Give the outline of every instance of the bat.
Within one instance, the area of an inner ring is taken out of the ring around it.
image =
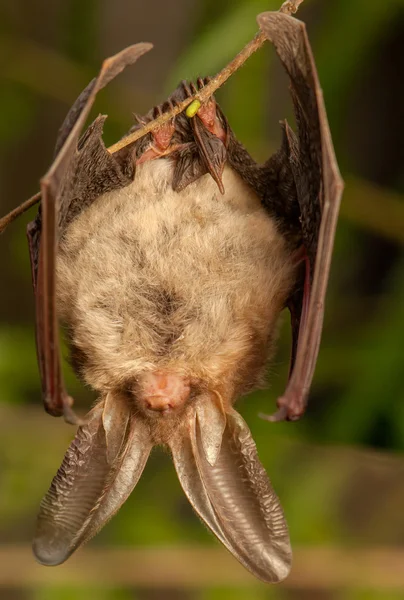
[[[33,547],[36,558],[44,565],[61,564],[115,514],[137,484],[153,446],[163,443],[170,451],[181,486],[197,514],[222,543],[252,574],[269,583],[283,580],[292,566],[289,534],[280,503],[262,465],[248,426],[233,406],[239,397],[261,385],[276,341],[276,325],[280,312],[287,306],[291,312],[292,346],[289,383],[271,420],[296,419],[303,414],[319,348],[326,291],[342,185],[334,153],[319,82],[304,23],[279,12],[258,15],[261,35],[272,42],[288,75],[297,124],[297,136],[284,120],[282,147],[262,165],[257,164],[233,134],[228,121],[211,94],[204,102],[197,100],[209,86],[209,78],[179,85],[169,99],[141,118],[116,151],[107,151],[101,136],[105,117],[100,116],[80,135],[97,93],[116,75],[150,49],[150,44],[136,44],[105,61],[99,74],[78,97],[59,131],[53,164],[41,182],[41,205],[36,219],[27,227],[36,305],[37,350],[45,409],[51,414],[78,423],[61,375],[58,334],[59,318],[64,325],[76,374],[99,393],[99,400],[80,426],[41,505]],[[185,101],[188,110],[178,111]]]

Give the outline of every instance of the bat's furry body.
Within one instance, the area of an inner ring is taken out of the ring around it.
[[[132,390],[144,373],[165,372],[186,376],[195,388],[216,390],[231,404],[239,395],[262,383],[266,360],[271,347],[277,318],[294,284],[296,267],[291,248],[255,194],[230,167],[226,167],[223,176],[225,195],[220,194],[211,176],[207,174],[180,192],[172,190],[174,162],[171,158],[163,158],[138,165],[133,185],[104,194],[70,223],[60,244],[57,263],[58,285],[58,304],[61,318],[66,324],[85,381],[102,394],[117,389]]]

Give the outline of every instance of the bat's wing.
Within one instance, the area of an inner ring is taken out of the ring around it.
[[[290,166],[294,178],[299,206],[306,272],[303,288],[294,295],[290,304],[293,332],[292,371],[285,394],[278,401],[279,412],[271,419],[297,419],[303,414],[315,368],[321,336],[326,292],[339,207],[343,186],[335,156],[319,81],[304,22],[277,12],[258,15],[258,22],[261,29],[273,44],[290,78],[290,86],[298,128],[297,143],[294,135],[286,123],[284,127],[285,145],[288,150]]]
[[[137,483],[142,473],[152,447],[148,426],[143,420],[132,415],[127,399],[110,393],[104,401],[97,405],[90,413],[86,424],[80,427],[64,458],[61,466],[41,504],[33,546],[34,553],[38,561],[45,565],[56,565],[63,562],[83,543],[92,537],[121,507]]]
[[[89,84],[76,101],[61,128],[56,146],[56,157],[50,169],[41,181],[41,207],[37,219],[29,225],[27,232],[31,258],[32,275],[36,304],[36,324],[37,350],[44,402],[47,411],[56,416],[64,414],[67,421],[78,422],[71,408],[72,400],[66,393],[61,372],[55,297],[55,260],[58,238],[69,221],[102,193],[129,184],[133,176],[128,163],[119,162],[119,157],[111,157],[101,139],[103,120],[100,116],[87,131],[79,142],[79,137],[94,101],[97,93],[127,66],[133,63],[151,48],[151,44],[137,44],[104,61],[99,75]]]
[[[267,582],[281,581],[288,575],[291,564],[291,552],[288,531],[280,504],[257,454],[256,447],[247,425],[240,415],[232,409],[230,413],[225,415],[207,398],[203,406],[199,405],[196,411],[188,420],[184,431],[170,442],[174,462],[180,482],[193,508],[215,535],[238,560],[257,577]]]

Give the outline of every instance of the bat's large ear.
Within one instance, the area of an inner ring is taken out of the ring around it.
[[[110,392],[104,401],[100,403],[90,412],[88,422],[79,429],[65,456],[61,466],[41,504],[33,547],[34,553],[38,561],[45,565],[56,565],[65,561],[79,545],[91,538],[118,510],[134,488],[140,477],[152,447],[148,426],[139,418],[132,415],[126,399]]]
[[[228,414],[223,414],[211,399],[206,398],[189,418],[185,431],[172,440],[170,445],[176,470],[181,484],[195,511],[218,538],[237,559],[256,576],[266,582],[279,582],[288,575],[291,564],[291,552],[288,531],[280,504],[257,454],[256,447],[247,425],[240,415],[232,409]]]

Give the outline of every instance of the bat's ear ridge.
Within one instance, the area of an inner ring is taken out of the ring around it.
[[[152,447],[149,428],[143,420],[133,415],[128,400],[116,394],[112,392],[92,410],[85,425],[80,427],[64,458],[61,466],[41,504],[33,547],[34,555],[40,563],[50,566],[62,563],[83,543],[87,541],[115,514],[134,488],[140,477]]]
[[[257,577],[267,582],[277,582],[282,580],[289,574],[291,563],[291,554],[288,530],[279,501],[258,458],[256,447],[246,423],[236,411],[231,409],[226,415],[226,422],[222,437],[220,448],[214,463],[209,462],[206,450],[206,428],[201,427],[201,418],[198,410],[189,419],[187,433],[177,437],[171,445],[174,462],[180,482],[194,509],[217,537],[238,560]],[[216,425],[213,429],[220,430]]]
[[[218,396],[214,399],[207,396],[206,401],[200,401],[197,406],[196,412],[201,436],[201,442],[205,457],[210,465],[214,467],[220,452],[223,435],[226,425],[226,417],[220,396]]]
[[[34,555],[40,563],[47,565],[57,565],[66,560],[71,553],[72,540],[85,521],[91,509],[101,493],[103,484],[108,468],[104,453],[99,451],[102,447],[104,435],[101,424],[102,412],[104,403],[102,402],[91,411],[85,424],[79,428],[75,437],[64,457],[62,464],[52,482],[49,490],[42,501],[38,517],[36,534],[33,544]]]

